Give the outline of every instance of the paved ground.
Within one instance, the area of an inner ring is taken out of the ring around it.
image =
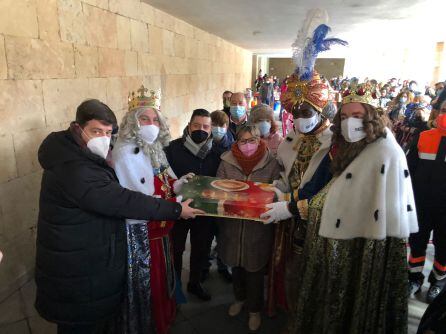
[[[239,315],[238,317],[232,318],[227,315],[227,310],[233,299],[232,290],[231,285],[226,283],[221,279],[216,271],[216,265],[214,262],[211,271],[211,275],[204,285],[213,296],[212,300],[208,302],[202,302],[193,296],[188,295],[188,303],[181,306],[176,322],[172,330],[172,334],[218,334],[222,333],[239,334],[244,334],[248,332],[247,327],[247,321],[248,315],[246,311]],[[408,334],[415,334],[417,330],[419,322],[428,304],[424,302],[427,289],[427,284],[424,291],[414,299],[409,299],[409,329]],[[276,334],[280,333],[286,322],[286,314],[279,314],[276,318],[270,319],[264,315],[262,318],[263,322],[259,334]],[[187,282],[188,275],[189,249],[186,250],[184,258],[183,282]],[[426,264],[426,268],[432,268],[433,249],[430,244],[428,252],[428,259]]]
[[[172,334],[247,334],[247,312],[242,312],[239,317],[231,318],[227,315],[227,308],[233,300],[231,285],[226,283],[221,279],[216,271],[215,264],[213,264],[210,277],[205,285],[212,294],[213,298],[208,302],[201,302],[193,296],[188,296],[189,301],[181,307],[171,333]],[[56,334],[56,327],[38,316],[33,306],[35,295],[35,281],[31,281],[0,304],[0,334]],[[415,299],[409,300],[409,334],[415,334],[421,317],[427,306],[424,302],[424,298],[427,287],[423,293]],[[280,332],[286,321],[285,314],[279,314],[276,318],[270,319],[264,316],[262,327],[258,334],[275,334]],[[189,253],[185,252],[183,282],[187,281],[189,263],[188,259]],[[432,268],[432,261],[428,261],[426,268]],[[430,249],[428,258],[432,260],[432,249]]]

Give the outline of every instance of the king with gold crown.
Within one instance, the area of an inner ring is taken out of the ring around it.
[[[126,220],[128,252],[128,277],[127,281],[128,291],[124,317],[125,321],[126,333],[151,333],[150,328],[156,328],[156,333],[167,334],[175,318],[176,310],[176,300],[175,296],[177,283],[170,246],[171,241],[169,234],[173,226],[173,221],[153,221]],[[113,150],[113,158],[114,168],[122,186],[126,188],[152,196],[172,201],[177,201],[176,194],[185,180],[178,180],[169,166],[163,149],[170,141],[169,129],[166,120],[160,111],[160,92],[149,91],[142,85],[137,91],[129,94],[128,111],[124,117],[121,124],[118,138]]]

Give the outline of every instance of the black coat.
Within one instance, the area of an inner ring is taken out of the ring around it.
[[[209,152],[204,159],[200,159],[190,152],[184,145],[185,138],[178,138],[178,139],[171,141],[169,145],[165,150],[168,161],[170,166],[178,178],[191,172],[197,175],[208,176],[215,177],[220,161],[221,152],[214,146]]]
[[[39,161],[44,170],[41,187],[37,237],[36,272],[37,293],[35,306],[41,316],[51,322],[74,324],[87,324],[111,317],[119,311],[125,288],[127,250],[125,228],[125,218],[147,220],[169,220],[178,219],[182,209],[179,204],[157,199],[121,187],[113,170],[104,160],[78,145],[71,131],[67,130],[50,134],[44,141],[39,150]]]
[[[420,138],[420,133],[413,140],[407,155],[407,159],[409,170],[412,180],[415,201],[418,211],[435,208],[436,209],[445,209],[446,193],[446,136],[442,136],[440,144],[436,153],[436,160],[419,159],[418,145]]]

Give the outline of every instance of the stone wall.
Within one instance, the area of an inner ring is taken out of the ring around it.
[[[240,90],[250,86],[252,63],[251,53],[137,0],[1,0],[0,7],[0,247],[5,256],[0,266],[0,302],[15,291],[33,275],[36,225],[41,172],[37,159],[37,150],[41,142],[49,132],[66,128],[73,119],[76,106],[86,98],[99,98],[110,106],[121,120],[126,108],[128,92],[136,89],[143,83],[150,88],[161,88],[163,93],[162,112],[169,117],[173,138],[178,136],[195,108],[202,107],[213,110],[221,106],[221,92],[227,89]]]

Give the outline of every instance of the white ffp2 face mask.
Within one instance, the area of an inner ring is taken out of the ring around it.
[[[321,119],[319,114],[316,114],[310,118],[300,118],[294,119],[295,129],[301,133],[305,134],[311,132],[319,123]]]
[[[352,143],[357,142],[365,138],[366,137],[366,133],[364,131],[363,119],[362,119],[350,117],[341,121],[341,132],[343,136],[346,141]]]
[[[109,151],[111,138],[107,136],[103,136],[99,137],[91,138],[87,143],[87,147],[92,153],[97,155],[105,159],[107,156]]]
[[[155,125],[151,124],[152,125],[147,125],[141,126],[139,130],[139,134],[143,140],[147,142],[149,144],[153,144],[157,138],[159,133],[159,127]]]

